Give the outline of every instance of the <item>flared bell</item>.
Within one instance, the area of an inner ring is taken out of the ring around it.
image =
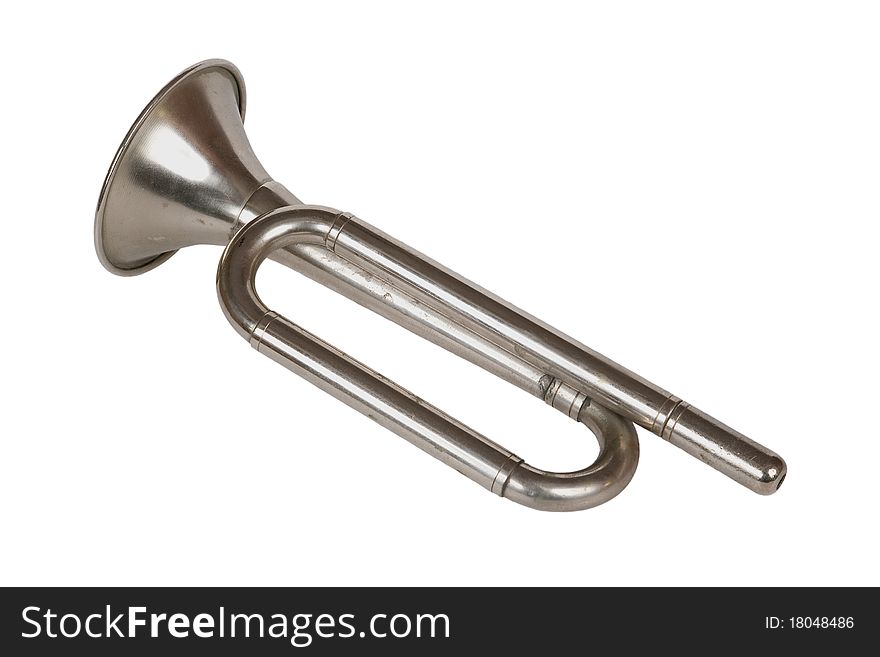
[[[112,272],[121,275],[137,275],[159,265],[180,248],[195,244],[225,245],[249,200],[260,187],[272,181],[254,154],[244,131],[245,87],[240,73],[234,65],[224,60],[208,60],[188,68],[166,85],[142,112],[131,128],[113,160],[102,189],[96,213],[95,232],[96,249],[103,265]]]

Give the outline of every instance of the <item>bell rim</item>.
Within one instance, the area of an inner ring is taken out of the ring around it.
[[[170,94],[185,81],[210,69],[219,68],[228,72],[237,84],[239,113],[244,122],[246,106],[246,92],[244,80],[240,71],[235,65],[225,59],[208,59],[195,64],[182,71],[164,86],[145,107],[131,126],[116,153],[107,172],[101,190],[95,215],[94,232],[95,249],[102,265],[110,272],[122,276],[134,276],[147,272],[163,263],[176,253],[176,250],[164,252],[145,262],[130,263],[116,262],[110,259],[105,248],[104,235],[105,214],[107,201],[111,193],[115,176],[128,152],[128,148],[135,138],[140,128]]]

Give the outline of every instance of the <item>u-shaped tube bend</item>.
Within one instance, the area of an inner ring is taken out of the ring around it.
[[[600,444],[600,452],[593,464],[581,470],[568,473],[546,472],[522,462],[512,473],[503,492],[503,496],[527,507],[545,511],[577,511],[597,506],[615,497],[629,484],[635,472],[639,457],[639,443],[633,424],[599,405],[590,402],[581,410],[579,421],[592,431]]]
[[[534,468],[515,455],[268,309],[258,296],[254,282],[259,265],[276,250],[297,243],[323,244],[330,250],[351,216],[326,207],[301,205],[281,208],[253,220],[237,232],[223,253],[217,275],[218,296],[225,315],[236,330],[258,350],[500,496],[535,509],[551,511],[572,511],[594,507],[615,497],[630,481],[638,464],[639,446],[633,424],[587,399],[576,417],[596,435],[601,451],[593,465],[572,473],[553,473]]]
[[[255,288],[255,275],[261,264],[272,252],[295,243],[323,244],[333,230],[349,215],[327,207],[311,205],[282,207],[255,219],[238,230],[224,250],[217,273],[217,290],[220,304],[229,322],[246,340],[250,341],[265,316],[271,312],[260,299]]]

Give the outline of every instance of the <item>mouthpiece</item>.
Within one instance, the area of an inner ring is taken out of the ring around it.
[[[701,411],[679,400],[665,419],[660,435],[671,443],[758,494],[769,495],[777,491],[785,479],[787,468],[784,460],[777,454]]]

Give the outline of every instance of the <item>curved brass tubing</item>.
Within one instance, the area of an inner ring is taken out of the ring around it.
[[[299,243],[317,244],[329,249],[341,221],[349,225],[357,219],[325,207],[300,205],[281,208],[253,220],[237,232],[225,250],[217,272],[217,290],[221,306],[229,322],[254,348],[493,492],[531,508],[550,511],[573,511],[593,507],[614,497],[630,482],[638,462],[638,442],[633,425],[583,397],[575,417],[594,432],[602,450],[593,465],[573,473],[550,473],[527,465],[522,459],[269,309],[260,299],[254,284],[259,265],[274,251]]]

